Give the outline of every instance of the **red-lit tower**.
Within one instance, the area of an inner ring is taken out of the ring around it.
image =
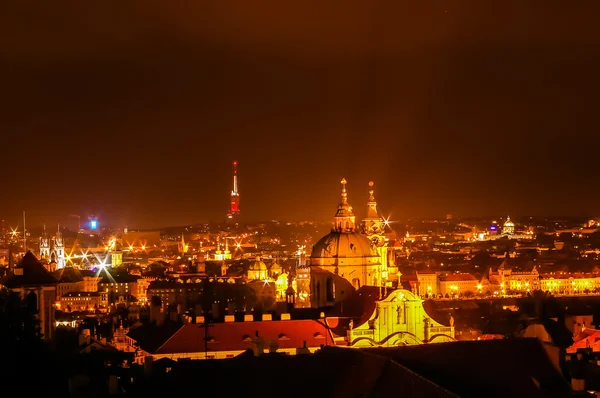
[[[230,209],[228,214],[228,218],[232,218],[240,214],[239,205],[239,197],[237,181],[237,161],[233,161],[233,189],[231,192],[231,198]]]

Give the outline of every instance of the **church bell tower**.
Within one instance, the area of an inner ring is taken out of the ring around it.
[[[44,223],[44,227],[42,235],[40,239],[40,259],[48,261],[50,261],[50,244],[46,230],[46,226]]]
[[[54,245],[53,249],[57,266],[57,270],[65,267],[65,260],[64,243],[61,231],[60,230],[60,225],[58,225],[58,229],[56,235],[54,239]]]

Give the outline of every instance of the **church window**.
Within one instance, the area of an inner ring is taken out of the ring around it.
[[[330,278],[328,278],[326,284],[326,299],[328,302],[333,301],[334,301],[334,284],[332,279]]]

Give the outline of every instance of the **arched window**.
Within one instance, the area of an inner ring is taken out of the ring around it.
[[[328,278],[326,282],[326,298],[327,302],[331,302],[334,301],[334,296],[335,298],[334,291],[334,283],[332,278]]]

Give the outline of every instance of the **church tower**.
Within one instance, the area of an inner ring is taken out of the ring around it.
[[[342,233],[352,233],[356,231],[355,221],[355,217],[352,206],[348,202],[348,196],[347,192],[346,187],[347,182],[345,178],[341,180],[342,187],[341,196],[341,202],[338,206],[337,212],[334,217],[334,227],[332,231]]]
[[[50,244],[46,230],[46,225],[44,224],[43,232],[41,237],[40,240],[40,259],[43,260],[50,261]]]
[[[54,245],[53,250],[57,267],[57,269],[61,269],[65,267],[65,259],[64,244],[62,234],[60,230],[60,225],[58,225],[58,229],[56,235],[54,239]]]
[[[374,184],[371,180],[369,183],[369,199],[367,203],[367,216],[363,220],[363,224],[364,232],[370,237],[381,239],[383,239],[383,235],[385,228],[385,224],[383,218],[379,214],[377,208],[377,203],[374,197]],[[376,245],[379,242],[375,242]]]
[[[181,236],[181,241],[179,244],[179,250],[183,255],[187,254],[189,249],[189,245],[185,242],[183,232]]]

